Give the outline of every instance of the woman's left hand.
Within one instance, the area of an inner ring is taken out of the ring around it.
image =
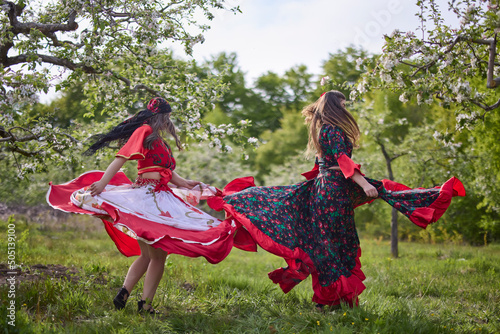
[[[378,197],[378,192],[376,188],[372,185],[368,183],[363,187],[363,189],[365,193],[368,197],[374,197],[374,198]]]
[[[100,194],[104,189],[106,185],[102,183],[104,182],[98,181],[93,183],[89,186],[90,193],[91,191],[91,196],[95,196]]]

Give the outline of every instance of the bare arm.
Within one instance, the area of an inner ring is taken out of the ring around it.
[[[116,157],[114,161],[109,165],[101,179],[101,180],[98,181],[93,183],[89,188],[91,192],[91,195],[94,196],[99,194],[103,191],[105,187],[113,177],[120,169],[124,164],[127,160],[127,159],[120,157]]]
[[[374,197],[374,198],[378,197],[378,192],[376,188],[369,183],[367,181],[358,171],[355,171],[351,178],[354,182],[355,182],[361,187],[362,187],[365,193],[368,197]]]
[[[202,182],[192,180],[188,180],[183,178],[180,176],[174,171],[172,173],[172,179],[169,181],[178,187],[182,187],[184,188],[191,189],[197,185],[201,183]]]

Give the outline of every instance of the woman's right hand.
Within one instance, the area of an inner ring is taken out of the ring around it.
[[[96,181],[98,182],[95,182],[89,186],[89,190],[91,191],[91,195],[94,196],[99,195],[104,189],[106,185],[107,184],[104,184],[100,181]]]
[[[372,197],[374,198],[378,197],[378,192],[376,188],[372,185],[368,183],[363,187],[363,189],[365,193],[368,197]]]
[[[182,183],[181,187],[182,187],[189,189],[193,189],[195,186],[200,185],[201,187],[201,183],[200,181],[190,180],[184,180],[186,181]]]

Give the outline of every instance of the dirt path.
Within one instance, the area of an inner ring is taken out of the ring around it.
[[[49,264],[45,265],[41,264],[37,264],[24,266],[15,270],[10,270],[6,264],[0,264],[0,284],[6,284],[8,278],[15,277],[16,283],[23,282],[29,282],[42,279],[53,278],[59,279],[64,278],[69,281],[76,282],[80,279],[80,271],[76,268],[70,268],[57,264]]]

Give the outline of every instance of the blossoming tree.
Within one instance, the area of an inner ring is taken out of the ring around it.
[[[66,0],[50,1],[38,0],[10,1],[0,0],[0,113],[0,147],[2,158],[11,154],[26,163],[18,165],[23,173],[37,170],[45,158],[69,160],[67,149],[79,144],[89,133],[64,131],[51,125],[48,119],[40,117],[27,117],[30,107],[42,92],[61,91],[75,83],[84,83],[85,107],[90,117],[97,106],[113,117],[125,117],[126,109],[132,107],[133,111],[143,107],[149,98],[156,95],[166,97],[176,109],[177,125],[195,139],[211,141],[220,151],[231,151],[230,147],[220,141],[226,136],[237,136],[241,128],[246,126],[245,122],[234,125],[219,125],[203,124],[201,118],[204,113],[212,109],[212,104],[226,87],[217,76],[209,76],[201,79],[195,75],[190,62],[174,60],[168,49],[173,42],[183,46],[186,53],[190,56],[194,45],[204,41],[202,33],[210,27],[197,22],[211,20],[219,9],[238,13],[239,7],[227,7],[224,0],[158,0],[154,1],[124,0],[97,1],[93,0]],[[104,126],[97,124],[92,131],[101,131]]]
[[[440,7],[435,0],[416,0],[420,25],[414,32],[396,30],[389,36],[385,36],[386,42],[381,55],[373,67],[372,58],[358,59],[358,63],[365,71],[350,96],[356,98],[364,97],[368,92],[389,89],[398,94],[401,102],[405,103],[410,102],[423,107],[427,105],[441,114],[436,114],[434,138],[441,140],[454,156],[451,161],[455,161],[453,170],[459,173],[471,192],[477,196],[468,198],[479,209],[483,210],[482,222],[470,224],[478,225],[484,232],[485,241],[488,231],[498,231],[500,212],[500,194],[497,190],[500,183],[500,173],[497,167],[500,162],[498,135],[500,124],[500,100],[498,92],[500,85],[500,73],[499,48],[497,40],[500,29],[500,0],[478,0],[448,1],[446,8]],[[446,10],[456,15],[458,23],[447,22],[441,14]],[[421,138],[426,136],[425,132],[418,134]]]
[[[460,129],[486,117],[489,112],[500,107],[498,92],[500,85],[497,35],[500,31],[500,9],[498,0],[479,0],[449,1],[447,9],[440,8],[435,0],[418,0],[417,4],[420,10],[417,14],[421,23],[416,32],[395,30],[390,36],[385,36],[386,42],[382,54],[373,70],[366,73],[353,92],[353,97],[359,97],[368,90],[376,88],[384,88],[399,92],[401,102],[407,102],[410,97],[415,97],[418,104],[431,104],[436,100],[446,107],[455,108],[456,130]],[[459,25],[455,27],[445,21],[442,15],[442,10],[448,10],[454,13],[459,20]]]

